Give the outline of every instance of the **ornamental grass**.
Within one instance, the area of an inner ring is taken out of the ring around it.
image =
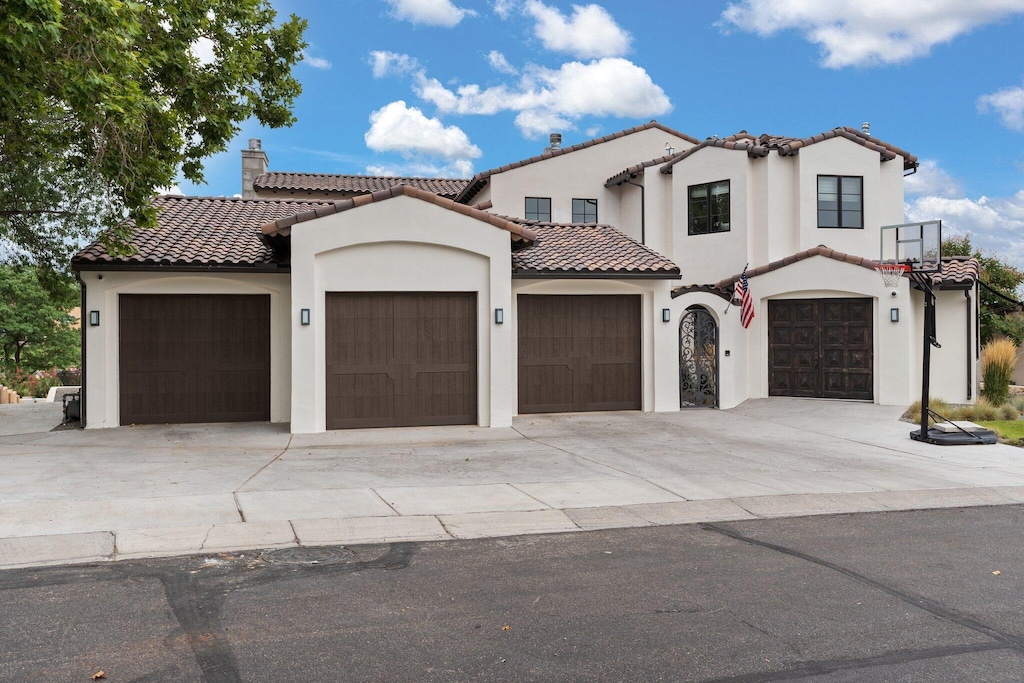
[[[983,386],[981,393],[989,402],[997,406],[1005,403],[1009,397],[1009,389],[1017,355],[1017,346],[1011,340],[1004,338],[991,340],[982,350],[982,378]]]

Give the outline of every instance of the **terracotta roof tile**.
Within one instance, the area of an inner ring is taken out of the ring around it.
[[[286,218],[266,222],[261,228],[262,233],[268,237],[281,238],[289,236],[292,225],[348,210],[370,203],[383,201],[399,196],[406,196],[432,203],[444,208],[487,222],[511,233],[513,241],[535,239],[535,232],[525,224],[502,218],[467,205],[455,204],[452,200],[424,190],[405,185],[398,185],[392,187],[375,191],[369,194],[340,200],[322,205],[324,210],[308,210]]]
[[[644,165],[649,166],[664,163],[661,169],[661,173],[671,173],[674,165],[698,151],[708,147],[715,147],[739,151],[746,151],[749,158],[761,158],[767,156],[769,150],[743,129],[737,133],[723,138],[713,137],[707,139],[693,147],[666,158],[651,161]],[[613,184],[612,180],[620,176],[615,176],[606,183],[606,187]]]
[[[297,200],[276,200],[211,197],[187,197],[179,195],[164,195],[154,198],[153,203],[159,211],[157,227],[149,229],[132,228],[130,241],[135,253],[124,256],[111,256],[100,239],[95,241],[77,254],[72,260],[73,268],[107,264],[117,267],[140,265],[176,266],[271,267],[275,265],[273,251],[261,241],[260,226],[270,220],[281,219],[285,221],[296,213],[328,205],[328,203]]]
[[[454,199],[459,202],[467,203],[486,185],[490,176],[558,156],[606,142],[649,129],[656,128],[686,140],[695,144],[699,142],[697,139],[652,120],[645,124],[556,150],[547,151],[543,154],[478,173],[469,180],[466,188]]]
[[[626,277],[662,277],[666,279],[679,278],[680,268],[667,258],[610,226],[601,224],[556,224],[527,221],[537,235],[537,240],[531,246],[514,251],[512,255],[513,274],[522,276],[547,275]]]
[[[469,183],[469,179],[398,177],[279,172],[268,172],[258,177],[254,182],[254,190],[273,190],[297,192],[334,192],[350,194],[363,194],[400,185],[412,186],[444,197],[455,198]]]
[[[931,275],[931,285],[941,289],[971,288],[980,277],[980,264],[976,258],[964,256],[954,256],[950,257],[943,257],[940,271]]]

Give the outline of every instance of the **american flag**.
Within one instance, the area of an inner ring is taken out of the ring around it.
[[[741,324],[746,330],[754,317],[754,308],[752,298],[750,294],[748,280],[746,274],[746,266],[745,266],[739,280],[736,285],[736,292],[739,296],[741,301]]]

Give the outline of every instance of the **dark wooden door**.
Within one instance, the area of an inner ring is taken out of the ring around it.
[[[873,400],[873,314],[872,299],[817,299],[769,301],[769,395],[784,396]]]
[[[519,295],[518,300],[518,400],[520,413],[564,412],[641,409],[641,391],[640,297],[631,295]]]
[[[119,300],[119,352],[120,424],[255,421],[270,420],[270,297],[266,295],[120,295]]]
[[[330,429],[477,423],[477,317],[475,293],[331,293],[326,294],[326,427]]]

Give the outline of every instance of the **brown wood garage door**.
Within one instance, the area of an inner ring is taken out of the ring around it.
[[[519,295],[518,300],[518,400],[520,413],[562,412],[641,409],[641,344],[640,297],[631,295]]]
[[[266,295],[120,295],[119,303],[120,424],[255,421],[270,420],[270,297]]]
[[[326,429],[402,426],[468,424],[477,424],[477,318],[475,293],[331,293],[326,294]]]
[[[786,396],[873,400],[873,312],[872,299],[818,299],[769,301],[769,395]]]

